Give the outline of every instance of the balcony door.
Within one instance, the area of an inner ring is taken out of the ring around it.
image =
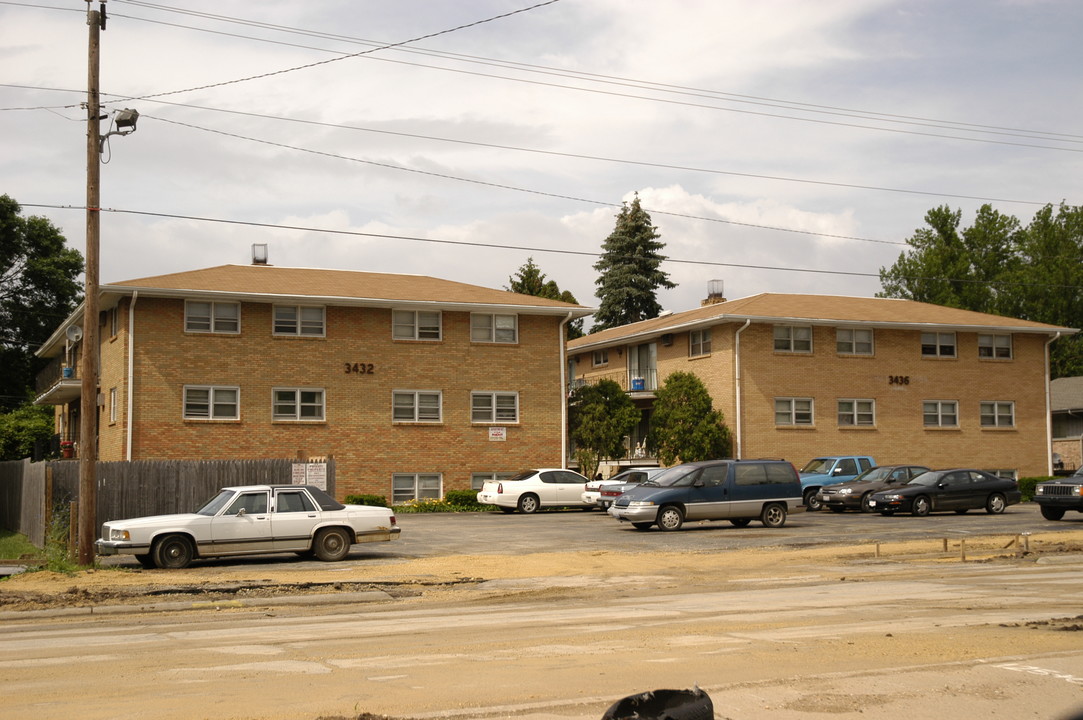
[[[657,343],[646,343],[630,347],[628,355],[629,391],[653,391],[657,389]]]

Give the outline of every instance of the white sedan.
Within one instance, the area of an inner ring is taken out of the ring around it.
[[[534,513],[544,507],[579,507],[588,508],[593,505],[583,502],[582,494],[588,481],[586,477],[570,470],[546,468],[521,471],[510,478],[498,481],[486,481],[477,495],[477,501],[481,504],[494,505],[504,512],[518,511],[527,514]]]
[[[100,539],[95,544],[100,555],[131,554],[145,567],[178,569],[186,567],[196,558],[276,552],[292,552],[326,561],[341,560],[347,555],[352,544],[393,540],[401,533],[390,508],[342,504],[317,487],[297,485],[254,485],[223,488],[220,493],[194,513],[156,516],[106,522]]]
[[[665,468],[647,468],[645,469],[629,469],[607,479],[589,481],[582,495],[583,502],[607,510],[613,499],[612,495],[603,495],[603,489],[611,489],[615,486],[621,486],[625,489],[633,485],[642,483],[651,477],[660,473]]]

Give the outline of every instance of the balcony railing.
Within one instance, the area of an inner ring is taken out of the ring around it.
[[[81,381],[78,375],[76,367],[66,364],[63,358],[57,357],[52,360],[36,377],[35,385],[36,393],[40,403],[57,405],[67,403],[79,397],[81,393]]]
[[[624,392],[652,392],[657,390],[658,372],[654,369],[630,371],[623,370],[610,372],[592,376],[588,378],[574,378],[569,383],[569,392],[586,385],[596,384],[602,380],[607,379],[616,382]]]

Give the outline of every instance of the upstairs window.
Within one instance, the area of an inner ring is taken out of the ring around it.
[[[592,366],[608,365],[609,361],[608,349],[600,349],[592,352]]]
[[[926,427],[958,427],[958,413],[956,401],[925,401],[923,404],[923,422]]]
[[[186,332],[235,334],[239,334],[240,312],[240,304],[228,302],[215,302],[185,301],[185,328]]]
[[[273,334],[288,336],[321,337],[325,335],[325,308],[313,306],[274,306],[274,317]]]
[[[287,420],[306,421],[323,421],[325,416],[324,407],[324,393],[323,389],[277,388],[273,391],[274,398],[273,407],[273,419],[280,421]]]
[[[921,335],[921,353],[923,357],[948,357],[952,358],[956,357],[956,338],[955,333],[922,332]]]
[[[689,355],[692,357],[707,355],[711,354],[711,332],[709,328],[704,330],[694,331],[690,331],[690,340]]]
[[[774,402],[775,406],[775,425],[813,425],[813,400],[809,398],[776,398]]]
[[[840,328],[837,331],[837,353],[845,355],[864,355],[869,356],[873,355],[873,329],[862,329]]]
[[[239,418],[239,388],[233,387],[193,386],[185,386],[184,391],[184,406],[183,419],[212,420],[235,420]]]
[[[438,311],[415,311],[395,310],[392,315],[393,327],[393,340],[441,340],[442,334],[442,314]]]
[[[471,421],[475,423],[518,423],[518,394],[513,392],[473,392],[471,396]]]
[[[442,404],[442,394],[438,391],[418,391],[398,390],[393,392],[393,422],[421,422],[438,423],[442,418],[441,408]]]
[[[982,427],[1014,427],[1014,402],[980,402],[980,422]]]
[[[517,327],[517,315],[486,314],[474,313],[471,317],[471,338],[472,342],[493,343],[504,343],[513,344],[518,342]]]
[[[774,330],[774,350],[781,352],[812,353],[812,326],[801,326],[775,325]]]
[[[871,399],[839,399],[838,404],[838,426],[859,426],[870,427],[875,424],[875,402]]]
[[[978,354],[979,358],[988,359],[1012,359],[1012,339],[1011,335],[1003,334],[978,334]]]

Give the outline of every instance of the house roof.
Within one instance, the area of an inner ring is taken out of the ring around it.
[[[726,322],[788,322],[806,324],[857,325],[890,328],[955,330],[980,330],[1054,335],[1076,333],[1075,329],[901,299],[852,297],[823,295],[765,293],[754,296],[707,305],[692,310],[672,314],[594,333],[569,342],[569,350],[573,351],[646,339],[667,333],[690,330]]]
[[[1083,410],[1083,377],[1064,377],[1050,381],[1050,403],[1051,411],[1078,411]]]

